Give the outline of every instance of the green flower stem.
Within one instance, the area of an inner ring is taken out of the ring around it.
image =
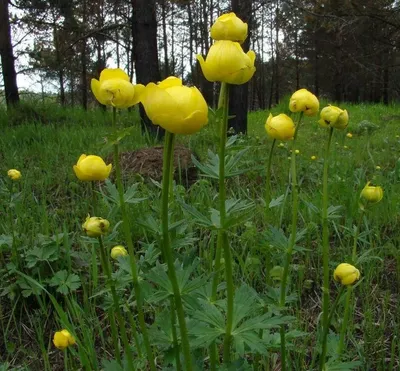
[[[133,315],[129,309],[129,306],[127,301],[126,303],[126,307],[127,311],[126,313],[131,327],[132,333],[136,347],[138,355],[141,359],[142,356],[142,353],[138,336],[136,328],[136,324]]]
[[[219,165],[219,193],[221,225],[223,224],[222,213],[224,218],[226,213],[225,208],[226,193],[225,186],[225,154],[227,131],[227,126],[229,103],[229,85],[222,82],[218,102],[218,109],[223,109],[223,116],[220,129]],[[223,236],[226,232],[220,228],[217,235],[217,243],[214,262],[214,274],[212,284],[211,302],[215,302],[217,298],[217,290],[219,282],[221,263],[221,258],[223,246]],[[212,371],[217,370],[218,356],[217,347],[215,342],[213,342],[210,347],[210,367]],[[224,342],[224,354],[225,354],[225,340]]]
[[[359,234],[364,214],[364,210],[360,210],[360,214],[357,225],[354,238],[354,241],[352,253],[352,261],[351,259],[352,264],[355,264],[357,257],[357,247]]]
[[[13,191],[13,182],[11,179],[9,189],[10,198],[9,199],[9,212],[10,225],[12,236],[12,260],[15,265],[17,270],[19,269],[19,261],[18,250],[16,242],[15,230],[14,221],[14,217],[11,205],[12,201]]]
[[[348,323],[350,311],[351,298],[353,289],[353,286],[349,285],[348,287],[347,285],[347,290],[345,304],[345,309],[343,321],[341,329],[340,337],[338,346],[337,350],[337,354],[339,358],[340,359],[344,346],[346,332],[347,332]]]
[[[292,220],[290,240],[287,250],[285,263],[282,277],[280,297],[280,306],[285,308],[286,298],[286,291],[289,267],[291,262],[292,255],[296,240],[298,213],[298,189],[296,167],[296,161],[295,146],[298,133],[303,115],[301,111],[295,130],[294,137],[292,144],[291,169],[290,168],[291,176],[292,206]],[[281,366],[282,371],[286,371],[286,354],[285,331],[285,327],[283,324],[280,329],[281,345]]]
[[[161,217],[162,221],[163,251],[167,264],[169,277],[173,290],[175,303],[178,319],[184,356],[185,359],[186,371],[192,371],[192,364],[190,348],[185,316],[181,294],[175,269],[173,254],[170,242],[169,227],[169,193],[171,178],[171,153],[173,150],[174,138],[174,134],[167,131],[165,137],[165,141],[163,159],[162,199]]]
[[[323,272],[323,302],[322,325],[323,329],[322,348],[320,362],[320,370],[324,366],[326,354],[329,312],[330,300],[329,289],[329,241],[328,218],[328,180],[329,158],[329,152],[334,129],[331,127],[329,130],[328,140],[326,146],[324,159],[323,180],[323,193],[322,214],[323,234],[322,238]]]
[[[117,318],[119,325],[123,343],[124,343],[125,353],[128,363],[129,369],[134,370],[132,354],[126,330],[126,325],[125,320],[121,313],[118,296],[117,295],[114,282],[112,278],[110,264],[109,260],[107,256],[104,244],[101,235],[98,239],[99,241],[101,258],[103,262],[103,265],[108,281],[107,283],[111,292],[114,305],[115,314]],[[115,327],[115,321],[114,324]]]
[[[132,276],[138,311],[139,325],[142,333],[148,360],[151,370],[155,371],[156,369],[153,352],[150,343],[144,315],[141,288],[139,282],[138,271],[130,228],[129,220],[124,199],[124,190],[122,182],[121,170],[119,158],[119,149],[118,142],[115,142],[113,146],[114,154],[114,165],[116,173],[116,179],[122,217],[123,223],[123,229],[128,249]],[[116,108],[113,106],[112,124],[114,129],[116,129]]]
[[[271,185],[271,167],[274,150],[276,143],[276,139],[274,139],[271,146],[268,159],[266,174],[266,192],[265,196],[266,210],[266,215],[268,218],[269,208],[269,204],[271,200],[271,194],[272,190]]]
[[[172,335],[174,348],[174,352],[176,365],[176,371],[181,371],[180,353],[178,340],[177,336],[176,325],[176,314],[174,298],[172,296],[170,299],[170,309],[171,321]]]
[[[92,209],[93,215],[97,215],[97,199],[95,191],[95,183],[96,182],[92,181],[90,183],[92,203]]]

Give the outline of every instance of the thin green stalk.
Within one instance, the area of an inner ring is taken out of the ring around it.
[[[348,285],[347,288],[346,298],[345,303],[345,309],[343,321],[341,329],[340,337],[338,346],[337,350],[337,354],[340,360],[340,358],[344,347],[345,337],[347,330],[348,323],[350,311],[351,298],[353,287],[352,285]]]
[[[11,206],[13,193],[13,182],[11,179],[9,189],[10,196],[9,199],[9,218],[12,237],[12,260],[15,265],[17,270],[19,269],[19,261],[18,250],[16,242],[15,230],[14,221],[14,217]]]
[[[92,208],[93,215],[97,215],[97,199],[95,191],[95,182],[93,181],[90,182],[91,193],[92,205],[91,204]]]
[[[174,299],[172,296],[170,299],[170,310],[171,320],[172,334],[174,347],[174,351],[176,366],[176,370],[179,371],[181,370],[180,353],[177,335],[176,326],[176,313]]]
[[[322,346],[320,362],[320,369],[322,370],[325,362],[327,342],[329,311],[330,300],[329,289],[329,241],[328,218],[328,180],[329,158],[329,152],[334,129],[331,127],[329,130],[328,140],[326,146],[324,159],[323,180],[323,193],[322,214],[323,234],[322,238],[323,272],[323,306],[322,321],[323,331]]]
[[[269,208],[269,204],[271,200],[271,194],[272,190],[271,183],[271,167],[274,150],[276,143],[276,139],[274,139],[271,146],[268,159],[266,174],[266,192],[265,196],[266,210],[266,215],[268,218]]]
[[[142,299],[143,301],[138,275],[138,271],[130,228],[129,220],[124,199],[124,190],[122,182],[121,170],[119,158],[119,149],[118,142],[113,144],[114,160],[114,165],[116,173],[116,179],[119,196],[119,200],[123,223],[123,229],[128,249],[133,282],[137,305],[138,311],[139,325],[142,333],[149,364],[152,371],[156,371],[153,352],[150,343],[144,315]],[[112,123],[115,130],[116,128],[116,108],[113,107]]]
[[[364,210],[360,210],[360,214],[356,228],[354,239],[354,241],[352,253],[352,261],[351,259],[352,264],[355,264],[357,257],[357,247],[359,234],[364,214]]]
[[[115,315],[116,315],[125,349],[125,354],[127,358],[129,369],[132,370],[134,369],[133,363],[133,359],[127,334],[126,329],[126,323],[124,317],[122,316],[118,298],[115,287],[115,284],[112,278],[109,260],[108,260],[103,242],[101,235],[98,239],[99,241],[101,258],[103,262],[103,265],[108,281],[107,283],[109,287],[111,292],[114,305]]]
[[[282,277],[280,297],[280,306],[284,308],[286,301],[286,291],[289,267],[291,262],[293,250],[296,240],[298,213],[298,190],[296,166],[296,161],[295,146],[298,133],[303,115],[301,111],[295,130],[294,137],[292,144],[291,169],[290,168],[291,176],[292,206],[292,218],[291,233],[285,261],[284,269]],[[282,325],[280,329],[281,345],[281,363],[282,371],[286,371],[286,351],[285,330],[285,326]]]
[[[142,353],[138,336],[136,328],[136,324],[133,316],[129,308],[128,302],[126,302],[127,313],[126,311],[126,313],[128,317],[128,321],[129,321],[131,327],[132,333],[137,350],[138,355],[141,359],[142,355]]]
[[[185,360],[186,370],[188,371],[192,370],[192,364],[190,347],[182,299],[177,277],[174,262],[173,253],[170,242],[169,227],[169,192],[171,177],[171,151],[173,151],[174,138],[174,134],[167,131],[165,135],[165,141],[163,159],[162,199],[161,217],[162,221],[163,251],[167,264],[169,277],[173,290],[175,303],[178,319],[180,329],[182,346]]]

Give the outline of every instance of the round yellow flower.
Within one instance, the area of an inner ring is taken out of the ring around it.
[[[219,40],[212,45],[207,55],[206,60],[200,55],[196,55],[204,75],[207,80],[212,82],[217,81],[237,85],[243,84],[249,81],[252,77],[256,70],[254,65],[255,59],[255,54],[253,50],[245,53],[239,43],[227,40]]]
[[[311,155],[311,160],[316,160],[317,158],[314,154],[312,157]]]
[[[199,90],[195,87],[187,87],[182,85],[182,81],[179,78],[170,76],[158,84],[149,83],[146,87],[141,100],[147,115],[153,123],[174,134],[192,134],[197,132],[208,123],[208,107],[206,102]]]
[[[345,286],[350,285],[351,285],[357,281],[360,277],[360,273],[358,269],[352,265],[351,265],[347,263],[340,263],[335,270],[333,275],[335,280]]]
[[[75,344],[76,342],[75,338],[70,334],[68,330],[64,329],[63,330],[56,332],[55,333],[53,339],[53,343],[58,349],[63,350],[70,346]]]
[[[21,172],[15,169],[12,169],[8,170],[7,174],[10,179],[14,181],[16,181],[20,179],[22,177]]]
[[[121,245],[117,245],[111,249],[111,258],[115,260],[122,256],[127,256],[128,254],[127,250]]]
[[[330,105],[325,107],[321,110],[320,116],[320,120],[318,122],[321,126],[326,128],[331,127],[342,130],[346,128],[348,124],[349,117],[347,111],[348,110],[343,110],[335,106]]]
[[[289,108],[291,112],[303,112],[307,116],[313,116],[317,114],[319,110],[319,102],[317,97],[313,94],[304,88],[297,91],[291,96],[289,104]]]
[[[285,147],[285,144],[284,143],[280,143],[278,146],[278,147],[283,148]]]
[[[274,117],[270,113],[265,125],[265,129],[270,137],[277,140],[289,140],[293,138],[295,130],[295,126],[291,118],[285,114],[280,114]]]
[[[300,154],[300,151],[296,149],[295,152],[295,154]]]
[[[248,25],[238,18],[235,13],[231,12],[222,15],[217,19],[213,25],[210,30],[211,38],[215,40],[229,40],[238,42],[243,43],[247,37],[248,31]]]
[[[348,138],[352,138],[353,136],[353,134],[349,132],[349,133],[346,134],[346,135]]]
[[[381,170],[381,168],[378,164],[376,167],[376,170]]]
[[[105,234],[108,230],[110,226],[110,225],[109,221],[100,217],[90,217],[90,215],[88,215],[85,221],[82,225],[82,227],[85,233],[90,237],[99,237]]]
[[[101,157],[94,155],[90,155],[82,154],[78,160],[77,164],[73,166],[73,170],[78,178],[83,181],[103,181],[108,178],[112,169],[112,164],[106,165],[104,161]]]
[[[346,149],[350,148],[346,145],[345,144],[343,148]]]
[[[361,192],[360,197],[371,203],[377,203],[381,201],[383,197],[383,191],[382,187],[378,186],[370,186],[370,182],[369,181]]]
[[[140,84],[134,85],[130,82],[130,78],[122,69],[117,68],[115,69],[105,69],[101,72],[99,80],[95,79],[91,79],[91,89],[95,97],[101,104],[113,106],[117,108],[128,108],[140,102],[140,96],[144,89],[144,85]]]

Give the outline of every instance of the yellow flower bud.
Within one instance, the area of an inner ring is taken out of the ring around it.
[[[231,12],[222,15],[217,19],[213,25],[210,30],[211,38],[215,40],[229,40],[238,42],[243,43],[247,37],[248,31],[248,25],[238,18],[235,13]]]
[[[316,160],[317,158],[314,154],[312,157],[311,155],[311,160]]]
[[[348,116],[347,110],[343,110],[335,106],[330,105],[323,108],[320,114],[320,120],[317,122],[323,127],[331,127],[342,130],[346,128],[348,124],[349,117]]]
[[[265,128],[269,136],[274,139],[281,140],[289,140],[293,138],[295,130],[295,126],[292,119],[285,114],[280,114],[274,117],[270,113],[265,125]]]
[[[58,349],[63,350],[70,346],[70,345],[74,345],[76,342],[75,338],[70,334],[68,330],[64,329],[63,330],[56,332],[55,333],[53,339],[53,343]]]
[[[212,82],[217,81],[237,85],[243,84],[249,81],[252,77],[256,70],[254,65],[255,59],[255,54],[253,50],[245,53],[239,43],[227,40],[221,40],[215,42],[211,47],[207,55],[206,60],[200,55],[196,55],[204,75],[207,80]]]
[[[82,227],[85,233],[90,237],[99,237],[106,233],[107,233],[108,230],[110,225],[109,221],[100,217],[90,217],[90,215],[88,215],[85,221],[86,222],[82,224]]]
[[[117,108],[128,108],[140,102],[140,96],[144,89],[144,85],[140,84],[134,85],[130,82],[130,78],[122,69],[117,68],[115,69],[105,69],[101,72],[99,80],[95,79],[91,79],[91,89],[96,98],[101,104],[113,106]]]
[[[345,144],[343,148],[346,149],[350,148],[346,145]]]
[[[347,263],[342,263],[337,266],[337,267],[334,272],[334,279],[338,282],[345,286],[350,285],[351,285],[360,278],[360,273],[358,269],[352,265],[351,265]]]
[[[295,152],[295,154],[300,154],[300,151],[296,149]]]
[[[155,125],[158,125],[170,132],[176,134],[192,134],[197,132],[208,123],[208,107],[206,102],[199,90],[195,87],[182,86],[182,82],[179,78],[171,76],[157,84],[149,83],[146,87],[141,100],[147,115]]]
[[[12,169],[8,170],[7,174],[10,179],[14,181],[16,181],[20,179],[22,177],[21,172],[15,169]]]
[[[303,112],[307,116],[313,116],[317,114],[319,110],[319,102],[317,97],[313,94],[304,88],[297,91],[291,96],[289,104],[289,108],[291,112]]]
[[[383,191],[382,187],[378,186],[370,186],[370,182],[369,181],[361,192],[360,197],[371,203],[377,203],[381,201],[383,197]]]
[[[349,132],[349,133],[346,134],[346,135],[348,138],[352,138],[353,136],[353,134]]]
[[[381,168],[378,164],[376,167],[376,170],[381,170]]]
[[[281,143],[277,146],[283,148],[285,147],[284,143]]]
[[[73,166],[73,170],[78,178],[83,181],[102,181],[109,177],[112,168],[112,164],[106,165],[103,159],[99,156],[82,154],[78,160],[77,164]]]
[[[111,249],[111,258],[115,260],[122,256],[127,256],[128,254],[127,250],[121,245],[117,245]]]

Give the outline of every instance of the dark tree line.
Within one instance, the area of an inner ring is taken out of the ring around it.
[[[249,24],[249,37],[243,46],[245,50],[252,49],[257,53],[256,74],[248,84],[231,88],[230,110],[235,117],[230,124],[237,131],[245,131],[247,106],[251,110],[269,108],[295,89],[306,87],[319,95],[337,101],[390,103],[399,99],[400,91],[399,55],[400,37],[400,8],[396,0],[223,0],[13,0],[0,0],[0,46],[4,96],[8,106],[19,102],[13,46],[19,42],[13,36],[12,30],[17,27],[26,31],[35,40],[32,48],[19,52],[27,62],[24,70],[56,86],[60,105],[80,105],[85,108],[95,104],[90,94],[90,79],[97,76],[111,62],[127,71],[134,81],[146,84],[150,81],[157,81],[171,74],[181,76],[187,82],[199,86],[209,104],[215,107],[218,97],[218,86],[205,80],[195,58],[197,53],[206,54],[212,42],[209,36],[209,29],[217,16],[224,12],[233,10]],[[54,93],[54,88],[47,93]]]

